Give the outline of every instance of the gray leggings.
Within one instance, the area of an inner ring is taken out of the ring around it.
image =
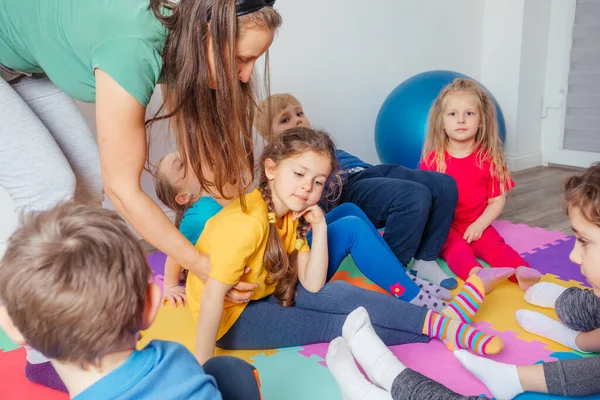
[[[600,328],[600,298],[597,297],[591,289],[583,289],[575,287],[571,287],[563,292],[558,298],[555,303],[555,307],[557,315],[563,323],[572,329],[582,332],[588,332]]]
[[[595,357],[565,360],[543,364],[545,379],[549,393],[554,395],[571,396],[588,396],[600,394],[600,356]],[[600,328],[600,298],[596,297],[592,290],[572,287],[566,290],[560,295],[555,304],[555,308],[560,320],[572,329],[579,331],[590,331]],[[460,395],[415,371],[407,369],[396,377],[392,389],[392,399],[397,400],[469,400],[480,399],[481,397]]]
[[[94,137],[73,99],[58,88],[44,75],[23,76],[8,83],[2,76],[9,77],[4,68],[0,77],[0,185],[10,196],[14,202],[17,214],[34,210],[38,211],[51,208],[59,202],[75,198],[79,201],[91,203],[100,203],[103,199],[102,183],[98,147]],[[46,361],[46,357],[35,351],[28,351],[28,360]],[[0,237],[0,257],[4,251],[4,237]]]
[[[600,394],[600,357],[593,357],[552,362],[543,364],[546,382],[549,394],[565,396],[590,396]],[[466,396],[455,393],[441,384],[417,372],[407,368],[395,378],[391,392],[393,400],[474,400],[488,397]]]
[[[411,369],[405,368],[395,379],[393,383],[391,393],[393,400],[473,400],[482,398],[475,396],[463,396],[452,391],[443,385]]]
[[[94,137],[73,99],[58,88],[44,75],[23,76],[9,83],[0,76],[0,185],[13,199],[18,214],[24,211],[49,209],[59,202],[75,198],[84,202],[101,202],[103,198],[101,173],[98,147]]]

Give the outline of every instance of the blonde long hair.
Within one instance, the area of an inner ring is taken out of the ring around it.
[[[511,175],[507,167],[502,148],[495,106],[490,94],[479,84],[469,79],[457,78],[440,92],[431,108],[428,119],[427,137],[423,149],[422,160],[429,167],[435,167],[438,172],[445,172],[446,168],[445,155],[449,140],[443,125],[444,109],[447,97],[451,94],[459,92],[471,93],[477,98],[481,117],[481,126],[478,130],[475,139],[478,166],[482,166],[485,161],[490,162],[492,178],[500,183],[501,192],[504,193],[510,189]]]

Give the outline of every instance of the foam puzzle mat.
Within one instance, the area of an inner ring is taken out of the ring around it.
[[[264,400],[337,400],[341,398],[337,386],[324,361],[329,343],[321,343],[289,348],[255,351],[224,351],[218,350],[218,354],[234,355],[252,363],[260,372]],[[558,344],[525,332],[517,325],[514,314],[517,309],[524,308],[535,310],[556,318],[554,311],[537,308],[526,303],[518,286],[509,282],[500,285],[488,296],[473,325],[484,332],[498,335],[504,340],[505,348],[501,353],[491,358],[498,361],[523,365],[580,357],[584,356]],[[508,243],[516,250],[535,268],[542,272],[544,281],[553,282],[566,286],[587,286],[578,266],[570,262],[568,257],[573,245],[574,238],[565,234],[498,220],[494,225]],[[427,344],[410,344],[390,347],[394,354],[406,365],[464,395],[490,395],[482,384],[462,367],[442,342],[434,340]],[[0,399],[33,399],[64,400],[68,396],[28,382],[24,376],[25,350],[13,343],[0,330]],[[195,329],[191,315],[187,309],[163,305],[160,310],[156,321],[150,329],[145,332],[138,346],[142,347],[152,339],[172,340],[181,343],[193,351]],[[333,279],[346,281],[357,286],[386,293],[363,276],[355,266],[351,258],[347,258]],[[161,253],[154,253],[147,258],[155,274],[154,281],[162,288],[165,255]],[[527,393],[516,398],[520,400],[557,399],[564,397]],[[439,260],[440,265],[448,271],[443,261]],[[600,399],[600,395],[587,398]]]

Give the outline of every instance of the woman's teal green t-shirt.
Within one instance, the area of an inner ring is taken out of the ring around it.
[[[168,31],[155,17],[149,6],[149,0],[1,0],[0,5],[0,64],[19,71],[33,73],[46,73],[53,83],[74,98],[86,102],[95,102],[96,96],[94,70],[99,69],[106,73],[145,107],[148,103],[162,71],[162,55]]]

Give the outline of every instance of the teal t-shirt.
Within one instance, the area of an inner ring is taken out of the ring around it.
[[[94,70],[100,68],[143,105],[147,106],[162,71],[162,55],[168,31],[155,17],[149,6],[149,0],[1,0],[0,5],[0,64],[19,71],[33,73],[46,73],[53,83],[74,98],[86,102],[95,102],[96,96]]]
[[[224,208],[211,197],[201,197],[193,206],[186,211],[180,223],[179,230],[189,241],[195,245],[199,237],[202,232],[207,221],[221,210]]]

